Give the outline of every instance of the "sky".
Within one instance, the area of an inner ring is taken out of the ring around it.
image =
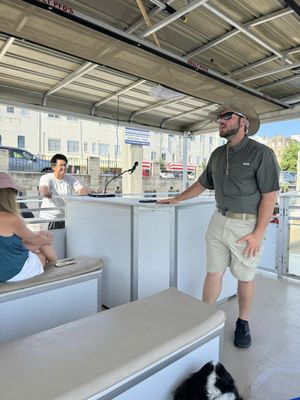
[[[288,137],[292,135],[300,135],[300,119],[297,119],[293,120],[289,120],[278,122],[266,123],[261,125],[259,130],[258,133],[259,136],[263,136],[272,137],[278,134],[282,136]]]

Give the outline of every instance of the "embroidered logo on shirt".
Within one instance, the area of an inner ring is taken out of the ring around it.
[[[245,166],[249,166],[250,164],[251,163],[243,162],[244,167]]]

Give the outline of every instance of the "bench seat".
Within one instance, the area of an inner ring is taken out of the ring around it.
[[[0,346],[0,384],[2,397],[12,400],[23,399],[40,400],[119,399],[168,400],[178,383],[190,373],[211,359],[219,360],[219,350],[225,319],[224,312],[191,297],[172,288],[158,294],[110,309],[94,315]]]
[[[60,268],[52,266],[46,266],[44,273],[30,279],[17,282],[8,282],[0,283],[0,343],[12,340],[77,319],[91,314],[101,310],[101,290],[102,260],[83,256],[75,258],[77,263]]]

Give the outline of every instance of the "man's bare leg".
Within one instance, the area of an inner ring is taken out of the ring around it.
[[[255,292],[255,281],[253,280],[251,281],[238,281],[238,292],[239,314],[239,318],[243,320],[248,321],[251,306],[252,306],[254,296]]]
[[[222,286],[222,280],[224,272],[208,272],[206,276],[203,289],[203,293],[202,300],[205,302],[209,304],[215,304],[216,301],[220,294]]]

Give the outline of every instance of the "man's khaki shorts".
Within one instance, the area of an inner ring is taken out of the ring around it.
[[[234,219],[223,216],[217,211],[213,215],[206,234],[207,272],[223,272],[229,266],[234,277],[241,281],[250,281],[254,278],[261,251],[254,257],[249,257],[242,254],[247,245],[246,241],[242,243],[238,243],[237,241],[254,230],[256,223],[256,219],[246,220],[242,220]]]

